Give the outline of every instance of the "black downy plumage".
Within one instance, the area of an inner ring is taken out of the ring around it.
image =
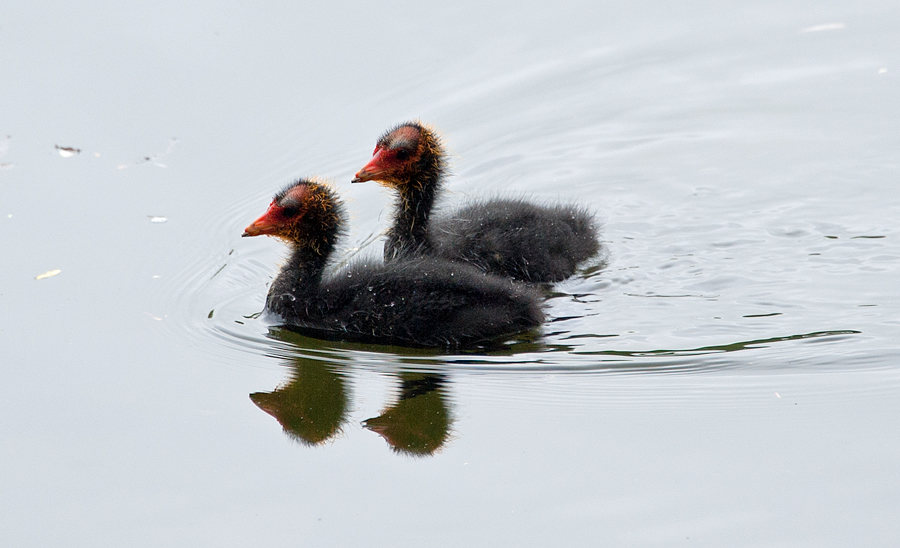
[[[498,199],[474,203],[445,215],[431,219],[432,210],[442,187],[447,167],[444,147],[434,130],[417,122],[409,122],[391,129],[379,139],[371,161],[356,174],[352,182],[377,181],[397,191],[395,222],[388,232],[385,253],[385,261],[414,256],[435,256],[454,261],[467,262],[488,273],[534,283],[548,283],[561,281],[573,275],[578,265],[599,252],[598,224],[593,214],[584,208],[573,205],[538,205],[522,199]]]
[[[544,321],[540,294],[532,288],[490,275],[464,263],[456,263],[436,257],[410,257],[388,262],[358,260],[334,273],[326,274],[326,267],[344,224],[343,205],[327,186],[311,180],[299,180],[275,196],[267,212],[244,231],[244,236],[271,235],[286,241],[292,248],[291,255],[270,288],[266,305],[268,310],[279,315],[286,325],[314,331],[328,336],[376,343],[421,346],[459,346],[489,341],[537,328]]]

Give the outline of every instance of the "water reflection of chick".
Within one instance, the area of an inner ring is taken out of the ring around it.
[[[275,418],[289,436],[304,444],[311,445],[319,444],[333,437],[339,432],[347,411],[348,397],[342,376],[326,362],[307,358],[295,357],[292,364],[292,373],[289,381],[272,392],[259,392],[250,394],[251,400],[261,409]]]
[[[450,417],[444,397],[444,385],[447,379],[440,375],[416,373],[403,373],[399,402],[388,408],[379,416],[364,421],[363,425],[382,436],[396,452],[417,456],[424,456],[432,454],[442,446],[449,437]]]

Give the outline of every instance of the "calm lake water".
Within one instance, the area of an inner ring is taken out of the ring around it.
[[[900,542],[900,230],[900,3],[772,2],[731,3],[509,3],[193,6],[166,1],[142,7],[100,2],[5,5],[0,11],[0,286],[2,539],[8,546],[893,546]],[[315,340],[280,330],[258,312],[285,250],[275,239],[239,237],[292,177],[329,177],[347,202],[352,225],[340,255],[381,255],[381,234],[390,222],[391,195],[375,184],[350,185],[383,130],[413,117],[438,126],[454,156],[445,204],[498,195],[581,203],[603,219],[604,254],[551,293],[542,334],[495,351],[459,354]]]

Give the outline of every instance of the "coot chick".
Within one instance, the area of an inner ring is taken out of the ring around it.
[[[539,206],[522,199],[499,199],[474,203],[436,219],[429,219],[436,198],[442,188],[447,166],[445,149],[434,130],[418,122],[408,122],[389,130],[378,141],[371,161],[356,174],[353,182],[376,181],[397,191],[398,198],[394,224],[387,233],[385,260],[421,255],[434,255],[454,261],[467,262],[488,273],[536,283],[548,283],[561,281],[573,275],[578,265],[599,252],[598,225],[593,215],[584,208],[572,205]]]
[[[458,346],[488,341],[536,328],[544,321],[540,295],[533,289],[506,279],[488,275],[465,263],[455,263],[435,257],[400,259],[387,264],[359,261],[329,275],[325,274],[326,266],[344,225],[343,206],[330,188],[313,180],[300,179],[275,195],[266,213],[248,227],[242,236],[272,235],[286,241],[292,249],[289,259],[271,286],[265,308],[281,317],[286,325],[335,337],[376,343],[421,346]]]

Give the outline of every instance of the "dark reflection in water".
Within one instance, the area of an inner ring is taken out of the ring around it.
[[[268,340],[279,343],[271,348],[290,370],[288,380],[272,392],[252,393],[249,398],[261,409],[275,418],[291,438],[310,446],[321,444],[339,434],[351,408],[347,383],[352,370],[370,360],[380,375],[394,379],[400,385],[395,401],[387,405],[378,416],[362,421],[362,426],[380,435],[396,453],[412,456],[429,456],[439,450],[449,440],[452,417],[449,390],[451,372],[461,373],[467,369],[493,373],[530,371],[536,373],[592,370],[611,373],[623,367],[647,373],[665,371],[673,373],[688,370],[699,372],[740,366],[736,363],[709,362],[704,355],[748,351],[791,342],[834,341],[842,337],[860,334],[856,330],[824,331],[682,350],[664,350],[579,352],[568,349],[571,354],[631,358],[617,367],[602,361],[581,366],[538,368],[526,366],[535,353],[555,352],[560,349],[533,342],[509,346],[500,351],[452,356],[441,356],[432,350],[317,339],[289,330],[275,327],[269,330]],[[525,360],[519,366],[512,366],[508,358],[522,350]],[[681,356],[689,361],[674,362],[659,358]],[[501,370],[490,359],[505,356]]]
[[[291,371],[288,381],[272,392],[259,392],[250,394],[251,400],[261,409],[275,418],[290,437],[306,445],[318,445],[336,436],[347,419],[349,399],[346,384],[347,371],[340,361],[312,358],[307,354],[329,350],[328,341],[317,341],[291,331],[275,328],[270,331],[270,337],[293,347],[295,355],[282,357]],[[364,421],[363,426],[381,435],[395,452],[415,456],[429,456],[442,447],[449,437],[451,418],[446,396],[447,376],[439,373],[406,371],[385,374],[398,379],[400,386],[397,401],[384,409],[379,416]],[[373,346],[348,343],[337,343],[356,346],[370,350]],[[311,344],[297,346],[298,339]]]
[[[291,438],[308,445],[317,445],[330,439],[340,432],[348,407],[348,397],[345,380],[334,365],[318,360],[298,356],[288,362],[291,372],[289,379],[284,385],[271,392],[259,392],[250,394],[251,400],[261,409],[275,418]]]
[[[714,353],[733,352],[767,347],[773,344],[783,342],[827,338],[832,341],[841,336],[860,334],[862,332],[855,330],[834,330],[832,331],[823,331],[771,338],[742,341],[727,344],[707,346],[691,349],[666,349],[631,351],[606,350],[598,351],[581,351],[571,350],[572,354],[583,355],[602,355],[635,357],[650,356],[681,356],[700,355]]]
[[[445,443],[449,436],[451,420],[445,396],[446,377],[435,374],[413,373],[400,373],[401,387],[398,401],[386,409],[378,416],[364,421],[363,426],[378,433],[399,453],[417,456],[431,455]]]

